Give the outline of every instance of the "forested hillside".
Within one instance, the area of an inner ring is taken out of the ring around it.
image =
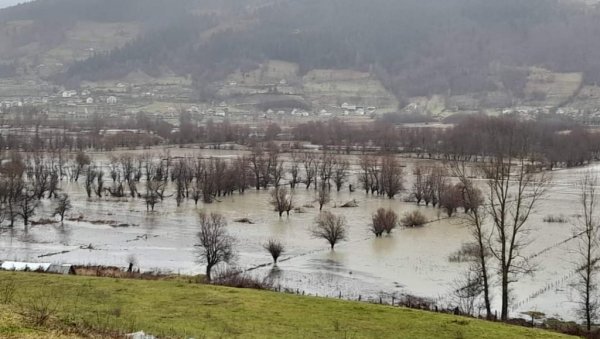
[[[506,0],[500,1],[478,0],[324,0],[266,1],[237,0],[221,1],[199,0],[41,0],[0,11],[0,21],[31,20],[53,28],[48,34],[48,41],[59,41],[63,30],[77,22],[134,22],[142,25],[141,33],[127,44],[108,51],[101,51],[84,60],[76,61],[54,79],[62,83],[76,84],[80,81],[118,78],[139,69],[152,74],[165,69],[183,75],[191,75],[199,82],[210,82],[223,79],[235,69],[251,70],[264,61],[274,59],[299,63],[301,74],[313,69],[352,69],[374,73],[391,92],[400,98],[438,94],[457,94],[500,91],[523,98],[531,66],[543,67],[555,72],[583,72],[585,84],[596,84],[600,79],[600,9],[580,4],[555,0]]]

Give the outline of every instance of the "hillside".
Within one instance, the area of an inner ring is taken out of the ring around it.
[[[178,281],[143,281],[20,273],[0,272],[1,283],[3,287],[10,281],[16,283],[17,289],[13,306],[0,306],[0,336],[18,338],[48,338],[50,332],[27,324],[24,318],[11,314],[23,300],[36,305],[52,305],[53,325],[55,329],[74,327],[92,329],[99,331],[116,330],[125,332],[142,330],[163,337],[227,338],[232,337],[255,338],[476,338],[554,338],[567,337],[553,333],[453,316],[385,306],[259,291],[226,288]],[[57,338],[60,332],[52,332]]]
[[[447,114],[457,111],[476,111],[521,106],[559,108],[578,98],[579,90],[586,86],[591,90],[600,80],[600,8],[581,1],[545,0],[520,1],[454,0],[376,0],[367,2],[359,0],[225,0],[185,0],[174,2],[159,0],[39,0],[0,11],[0,77],[34,76],[68,88],[108,81],[121,81],[132,74],[144,74],[156,79],[175,76],[191,79],[195,98],[206,102],[223,101],[277,108],[283,102],[295,102],[291,108],[311,107],[319,110],[345,103],[362,106],[376,106],[384,112],[444,95],[442,110]],[[294,73],[278,80],[254,76],[274,62],[293,63]],[[327,83],[311,81],[315,72],[325,74],[339,73],[350,78]],[[536,77],[540,70],[554,75],[555,80],[540,83]],[[285,96],[264,100],[260,95],[274,93]],[[594,104],[585,103],[585,109],[593,109]],[[231,84],[240,84],[239,88],[227,88]],[[352,74],[361,74],[356,82]]]

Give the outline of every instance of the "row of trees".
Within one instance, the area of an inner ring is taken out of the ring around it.
[[[377,121],[370,125],[354,126],[335,119],[325,122],[310,122],[297,125],[292,132],[296,140],[304,140],[336,150],[349,152],[353,150],[374,150],[394,153],[399,152],[413,153],[423,158],[446,160],[466,160],[475,162],[484,161],[497,153],[499,147],[504,147],[506,136],[510,133],[519,144],[519,149],[533,165],[543,166],[548,168],[581,166],[597,158],[600,150],[600,135],[579,125],[565,121],[540,118],[536,121],[524,120],[516,116],[510,115],[498,117],[490,117],[483,115],[474,115],[455,120],[454,125],[443,128],[423,126],[415,127],[390,124],[384,120]]]
[[[431,126],[411,126],[395,125],[384,119],[368,124],[352,125],[336,119],[324,122],[308,122],[293,126],[291,142],[309,141],[331,151],[348,153],[352,151],[396,153],[401,152],[415,154],[419,157],[432,159],[482,161],[495,154],[498,146],[509,131],[516,131],[515,135],[532,166],[543,166],[547,168],[581,166],[597,158],[600,151],[600,135],[579,125],[555,119],[540,118],[536,121],[523,120],[515,116],[489,117],[480,114],[455,120],[453,126],[442,128]],[[160,143],[178,144],[183,143],[210,143],[218,146],[230,142],[251,146],[255,149],[253,153],[254,167],[265,167],[260,170],[273,171],[278,168],[269,142],[279,137],[277,133],[270,133],[271,129],[281,131],[278,125],[263,125],[254,130],[243,124],[236,125],[228,122],[214,123],[210,121],[200,126],[188,119],[183,119],[179,132],[173,132],[173,126],[155,119],[151,119],[140,113],[137,118],[108,123],[99,117],[80,126],[63,125],[44,120],[33,120],[25,125],[37,128],[33,131],[9,131],[10,135],[0,136],[0,149],[42,151],[61,153],[68,151],[95,149],[112,149],[116,146],[125,147],[138,147],[151,146]],[[331,166],[336,165],[343,174],[344,164],[330,159],[321,159],[320,163],[324,168],[313,170],[309,180],[319,174],[336,183],[344,180],[343,175],[335,178]],[[104,128],[138,129],[137,133],[125,132],[115,135],[103,135],[99,132]],[[264,180],[270,176],[258,173]],[[64,132],[57,132],[55,128],[63,128]],[[261,129],[265,137],[259,137]],[[5,123],[16,124],[14,120]],[[306,163],[311,159],[301,159]],[[44,126],[54,128],[45,130]],[[264,186],[264,182],[255,185]],[[120,143],[112,144],[115,140]]]

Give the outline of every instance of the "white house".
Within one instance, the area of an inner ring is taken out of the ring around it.
[[[71,90],[66,90],[68,91],[63,91],[62,96],[64,98],[71,98],[77,95],[77,91]]]
[[[91,97],[90,97],[86,99],[86,103],[88,104],[92,104],[94,103],[94,99]]]
[[[107,99],[107,104],[108,104],[112,105],[117,104],[118,100],[117,99],[115,96],[109,96]]]

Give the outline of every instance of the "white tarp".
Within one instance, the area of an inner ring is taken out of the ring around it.
[[[16,271],[27,271],[25,270],[34,271],[38,271],[40,270],[46,272],[51,265],[50,263],[34,263],[18,262],[4,261],[0,266],[1,270]]]

